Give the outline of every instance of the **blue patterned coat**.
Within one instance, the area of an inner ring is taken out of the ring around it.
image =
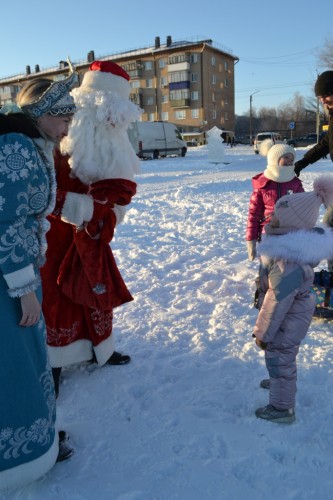
[[[34,289],[41,301],[41,293],[39,267],[43,262],[46,250],[45,235],[48,228],[46,217],[53,209],[55,188],[52,158],[52,145],[43,139],[32,139],[20,133],[0,134],[0,314],[1,320],[0,345],[0,492],[29,483],[47,472],[53,465],[57,457],[58,449],[58,441],[55,429],[55,400],[52,376],[47,356],[44,318],[34,327],[20,327],[19,323],[22,315],[20,297]]]

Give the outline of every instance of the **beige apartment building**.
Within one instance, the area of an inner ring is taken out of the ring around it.
[[[225,131],[235,131],[235,100],[234,67],[238,60],[229,49],[222,48],[209,39],[192,41],[181,41],[173,42],[169,35],[162,44],[160,38],[156,36],[154,45],[108,56],[98,57],[99,60],[112,60],[124,68],[130,76],[131,98],[143,110],[142,121],[167,121],[177,125],[185,140],[195,140],[199,143],[205,142],[205,133],[215,126]],[[0,105],[14,101],[21,84],[27,80],[39,76],[61,80],[68,72],[67,62],[61,61],[58,66],[41,71],[37,64],[34,73],[28,65],[25,73],[0,79]],[[74,63],[79,75],[78,84],[82,81],[82,77],[95,57],[94,51],[89,51],[86,61]]]

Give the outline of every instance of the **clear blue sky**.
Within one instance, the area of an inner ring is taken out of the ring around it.
[[[85,60],[88,52],[93,49],[96,57],[154,44],[157,35],[163,43],[169,34],[175,40],[210,38],[219,45],[231,50],[240,60],[235,68],[236,86],[236,113],[241,114],[249,111],[250,94],[254,94],[252,104],[254,108],[278,106],[287,102],[298,92],[305,96],[312,96],[317,73],[327,69],[318,66],[317,52],[328,39],[333,39],[332,0],[317,0],[309,4],[306,0],[279,0],[274,2],[238,0],[209,0],[205,2],[142,0],[113,1],[109,0],[59,0],[52,2],[41,0],[19,0],[15,2],[5,2],[1,7],[0,44],[1,61],[0,78],[24,72],[27,64],[33,69],[37,63],[41,69],[54,66],[69,55],[74,62]]]

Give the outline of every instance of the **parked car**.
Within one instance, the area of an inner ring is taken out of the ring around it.
[[[314,145],[318,142],[317,139],[317,135],[316,133],[312,133],[304,136],[298,137],[291,139],[287,140],[287,144],[291,145],[294,147],[304,147],[312,145]],[[320,134],[319,135],[319,142],[325,134],[325,132]]]
[[[251,143],[250,137],[248,136],[236,136],[235,139],[236,144],[246,145],[250,145]]]
[[[262,132],[257,134],[255,139],[254,142],[254,150],[256,154],[259,154],[260,145],[263,141],[267,139],[271,139],[272,140],[274,144],[279,141],[281,141],[281,137],[279,133],[275,132]]]

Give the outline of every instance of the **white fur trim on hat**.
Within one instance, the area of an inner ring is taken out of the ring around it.
[[[119,94],[122,98],[128,99],[130,94],[130,85],[128,81],[121,76],[116,75],[109,73],[98,71],[87,71],[84,76],[81,86],[79,88],[81,93],[82,92],[100,91],[109,92],[111,91]]]

